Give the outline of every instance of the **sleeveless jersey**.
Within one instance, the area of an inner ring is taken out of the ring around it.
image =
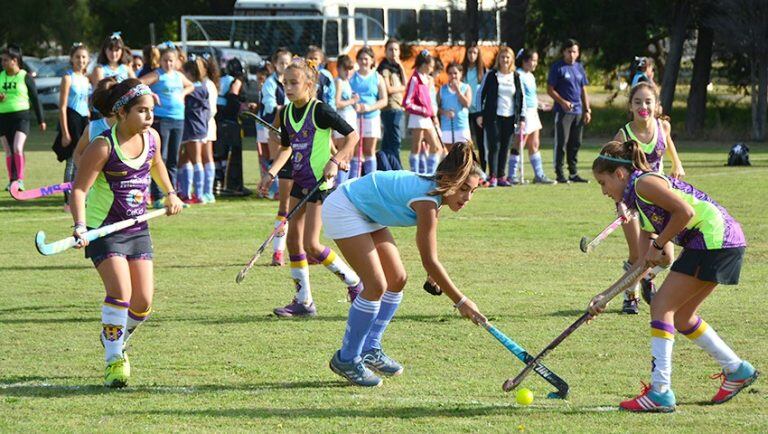
[[[261,106],[260,110],[262,118],[269,123],[273,123],[277,114],[277,107],[285,104],[286,98],[283,84],[278,79],[275,72],[266,79],[261,91]]]
[[[4,69],[0,71],[0,93],[3,93],[5,96],[4,100],[0,102],[0,113],[11,113],[29,110],[30,108],[29,94],[25,79],[28,72],[22,69],[16,74],[10,77]]]
[[[359,103],[369,106],[375,104],[377,101],[379,96],[378,87],[378,73],[375,71],[371,71],[367,76],[363,76],[356,71],[349,80],[352,91],[360,96]],[[380,116],[380,109],[362,114],[364,119],[371,119]]]
[[[97,137],[101,135],[111,128],[107,121],[107,118],[101,118],[89,122],[89,143],[93,141]]]
[[[686,249],[699,250],[712,250],[747,246],[741,226],[725,209],[706,194],[680,179],[669,178],[654,172],[634,171],[630,178],[624,193],[623,201],[629,208],[638,210],[641,226],[644,231],[660,234],[669,222],[671,217],[671,213],[640,196],[636,191],[636,184],[643,176],[658,176],[666,181],[673,193],[693,207],[695,213],[684,229],[672,239],[672,242]]]
[[[436,183],[432,178],[422,176],[410,171],[400,170],[392,171],[378,171],[359,178],[343,183],[339,187],[356,208],[372,221],[385,226],[415,226],[417,222],[416,212],[410,207],[414,201],[433,201],[439,208],[442,203],[442,196],[429,196],[428,193],[436,188]]]
[[[481,91],[480,87],[480,83],[478,81],[478,71],[476,67],[470,67],[466,73],[465,80],[469,85],[472,89],[472,101],[468,111],[471,113],[476,113],[481,112],[482,108],[479,101]],[[481,82],[483,77],[480,77]]]
[[[160,103],[154,107],[154,113],[157,118],[168,118],[176,120],[184,120],[184,103],[182,73],[175,71],[171,71],[167,72],[161,68],[157,68],[158,77],[158,81],[150,86],[153,92],[157,94],[159,99]]]
[[[101,66],[103,70],[104,78],[115,77],[118,83],[123,81],[128,78],[129,78],[127,65],[123,64],[118,65],[117,69],[113,69],[108,65],[103,64],[99,66]]]
[[[88,107],[88,100],[91,90],[91,84],[87,77],[81,74],[75,74],[73,70],[70,69],[66,74],[70,76],[71,79],[67,102],[67,107],[75,111],[83,117],[88,117],[90,113]]]
[[[637,142],[645,154],[647,162],[648,162],[654,172],[663,173],[663,167],[662,161],[666,148],[666,141],[660,119],[656,119],[656,127],[652,139],[647,143],[641,142],[634,133],[631,128],[631,122],[626,124],[622,129],[626,141],[630,139]]]
[[[523,90],[524,94],[525,108],[530,109],[538,108],[538,101],[535,77],[532,72],[526,72],[523,68],[518,68],[517,70]]]
[[[340,85],[338,90],[337,88],[337,92],[340,92],[341,100],[347,101],[353,98],[352,89],[348,80],[339,80]],[[348,105],[341,109],[337,109],[337,111],[345,120],[349,119],[353,119],[357,116],[353,105]]]
[[[226,75],[220,78],[219,86],[220,88],[219,95],[217,99],[217,105],[226,106],[227,104],[226,94],[228,93],[232,83],[234,82],[234,77],[230,75]]]
[[[315,107],[321,102],[311,98],[301,120],[294,120],[292,113],[293,103],[289,103],[283,110],[283,126],[287,131],[292,150],[293,181],[303,188],[312,189],[322,177],[323,171],[331,156],[331,129],[322,129],[317,127],[314,118]],[[326,182],[320,189],[325,190],[330,188]]]
[[[147,204],[147,193],[151,180],[150,171],[153,158],[157,149],[154,137],[149,131],[144,136],[144,146],[142,152],[137,158],[131,159],[124,156],[120,149],[116,134],[116,125],[101,135],[108,141],[110,148],[108,159],[88,193],[86,201],[86,223],[89,228],[96,228],[130,218],[142,215],[146,212]],[[144,222],[125,229],[121,232],[130,234],[146,229],[148,223]]]
[[[441,110],[453,110],[455,114],[455,118],[451,119],[444,115],[440,115],[440,124],[444,131],[448,131],[452,128],[459,131],[468,130],[469,126],[468,114],[469,114],[468,108],[463,106],[459,101],[457,93],[453,92],[446,83],[440,89]],[[466,92],[469,85],[465,83],[460,83],[459,90],[463,95]]]

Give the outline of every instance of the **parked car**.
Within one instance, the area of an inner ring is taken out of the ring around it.
[[[58,110],[61,78],[57,76],[54,70],[43,62],[38,58],[24,55],[23,60],[29,72],[34,79],[38,94],[44,110]]]

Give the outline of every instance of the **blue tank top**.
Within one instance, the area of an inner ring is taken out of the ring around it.
[[[118,83],[123,81],[129,77],[129,71],[127,65],[123,64],[118,65],[117,69],[113,69],[108,65],[103,64],[99,66],[101,66],[103,70],[104,78],[114,77],[117,79]]]
[[[478,80],[478,71],[476,67],[471,67],[467,70],[465,80],[472,90],[472,99],[471,104],[469,108],[469,113],[476,113],[481,112],[482,108],[479,103],[480,92],[478,91],[480,84]],[[479,78],[482,80],[482,77]]]
[[[226,75],[221,77],[219,85],[219,95],[217,99],[217,105],[222,106],[227,106],[226,94],[228,93],[232,83],[234,82],[234,77],[230,75]]]
[[[94,120],[89,123],[89,142],[91,142],[97,137],[105,132],[111,128],[108,122],[107,123],[107,118],[101,117],[100,119]]]
[[[157,94],[160,102],[154,109],[154,113],[157,118],[168,118],[176,120],[184,120],[184,107],[183,84],[181,72],[173,71],[167,72],[161,68],[157,68],[158,77],[158,81],[154,84],[150,86],[153,92]]]
[[[340,92],[341,100],[347,101],[352,99],[352,89],[348,80],[339,80],[340,86],[337,92]],[[354,105],[348,105],[341,109],[337,109],[338,113],[347,119],[345,116],[355,116],[355,112]]]
[[[356,71],[349,81],[351,88],[354,93],[358,94],[360,98],[359,103],[369,106],[375,104],[377,101],[379,96],[378,87],[379,81],[377,72],[371,71],[368,76],[362,76]],[[376,110],[363,114],[364,119],[371,119],[380,116],[380,110]]]
[[[73,70],[69,70],[66,74],[70,76],[71,80],[67,102],[67,107],[75,111],[83,117],[88,117],[89,115],[88,100],[91,89],[91,84],[87,77],[81,74],[75,74]]]
[[[530,72],[525,72],[523,68],[518,68],[517,71],[519,75],[522,87],[524,92],[525,108],[531,109],[538,108],[538,102],[536,84],[534,75]]]
[[[469,110],[460,103],[458,99],[458,95],[450,90],[447,84],[440,87],[440,94],[441,110],[453,110],[455,114],[455,118],[451,119],[444,115],[440,116],[441,127],[444,131],[455,130],[469,130],[469,122],[468,118]],[[463,95],[466,92],[469,85],[465,83],[460,83],[459,90]]]
[[[442,203],[442,195],[431,196],[427,195],[437,187],[433,178],[421,176],[410,171],[400,170],[393,171],[378,171],[342,184],[338,188],[345,194],[352,204],[370,220],[385,226],[415,226],[417,222],[416,212],[410,207],[414,201],[432,201],[439,207]]]

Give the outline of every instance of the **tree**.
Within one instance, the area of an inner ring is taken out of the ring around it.
[[[529,4],[529,0],[507,0],[506,8],[501,12],[501,42],[516,50],[524,47],[526,42],[526,20]]]
[[[672,109],[676,87],[683,51],[683,46],[686,39],[691,13],[691,3],[687,0],[680,0],[675,3],[669,34],[670,36],[670,49],[664,67],[664,71],[661,84],[661,101],[663,112],[668,114],[672,113]]]
[[[88,5],[88,0],[66,0],[62,1],[46,0],[28,0],[24,1],[4,1],[0,15],[0,41],[16,44],[22,47],[24,54],[43,56],[59,51],[59,45],[66,51],[73,42],[84,42],[93,31],[94,19],[89,16]]]
[[[761,0],[722,0],[712,4],[711,13],[706,19],[706,24],[715,30],[716,36],[720,42],[735,52],[746,54],[750,64],[751,99],[752,107],[752,139],[762,141],[766,140],[766,125],[768,113],[768,2]]]
[[[478,0],[466,0],[466,12],[467,22],[465,40],[465,46],[470,46],[476,43],[479,39],[479,9]]]
[[[687,105],[686,118],[685,122],[686,132],[691,135],[697,134],[704,126],[707,98],[707,87],[710,83],[712,64],[712,56],[714,40],[714,33],[712,29],[700,23],[698,31],[696,51],[694,60],[693,71]]]

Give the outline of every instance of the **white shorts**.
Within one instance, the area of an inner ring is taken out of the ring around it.
[[[216,123],[214,118],[210,118],[208,122],[208,134],[205,140],[207,142],[213,142],[217,140],[217,134]]]
[[[362,126],[363,130],[362,132],[358,131],[360,126],[360,122],[357,118],[355,121],[354,127],[357,132],[364,138],[371,138],[380,139],[382,134],[381,127],[381,120],[380,116],[376,116],[372,118],[362,118]]]
[[[360,212],[341,189],[338,188],[323,201],[322,212],[322,221],[325,236],[334,240],[348,238],[363,234],[372,233],[386,227],[371,221],[364,214]],[[354,180],[348,180],[347,182],[354,182]]]
[[[408,116],[408,120],[407,129],[434,129],[434,124],[431,118],[409,113]]]
[[[454,130],[453,133],[449,130],[441,130],[441,136],[443,143],[454,143],[465,142],[463,143],[471,142],[471,133],[469,129],[464,130]]]
[[[269,132],[267,128],[260,125],[256,127],[257,135],[257,142],[260,143],[268,143],[269,139]]]
[[[342,111],[338,114],[355,130],[359,129],[359,124],[357,119],[356,112],[352,111]],[[340,139],[345,137],[340,134],[335,131],[334,130],[332,135],[333,139]]]
[[[526,120],[525,125],[525,134],[527,135],[542,129],[542,125],[539,116],[537,108],[527,108],[525,112],[525,116]]]

